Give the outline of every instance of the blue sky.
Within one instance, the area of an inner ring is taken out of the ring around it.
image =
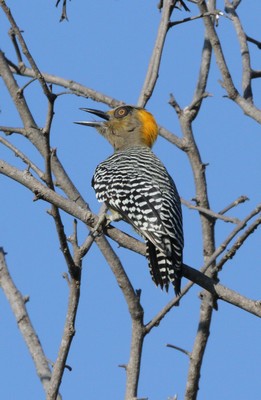
[[[135,105],[141,90],[157,32],[160,15],[156,6],[158,1],[140,1],[100,0],[95,2],[79,0],[68,4],[69,22],[59,23],[60,11],[54,7],[54,2],[39,1],[19,2],[12,0],[8,4],[41,71],[74,80],[119,100]],[[68,290],[62,275],[66,269],[55,233],[53,221],[46,212],[48,205],[41,201],[33,202],[33,195],[26,189],[0,175],[1,194],[0,199],[0,244],[7,252],[7,262],[15,282],[22,294],[31,296],[27,307],[48,359],[55,360],[62,332],[66,310]],[[76,325],[76,333],[68,359],[73,372],[65,371],[61,388],[63,399],[120,399],[124,397],[125,371],[117,366],[128,362],[130,337],[130,319],[121,293],[111,272],[94,245],[84,262],[81,298]],[[261,142],[260,127],[224,96],[225,92],[218,82],[220,76],[213,58],[208,90],[213,96],[205,100],[199,116],[194,124],[194,133],[204,162],[209,163],[207,174],[209,196],[212,209],[218,212],[243,193],[251,199],[228,214],[243,219],[260,201],[260,154]],[[227,304],[219,302],[219,311],[214,313],[210,337],[202,369],[198,399],[258,399],[260,395],[260,322],[257,318]],[[191,351],[197,328],[200,303],[198,298],[199,288],[195,286],[182,301],[145,340],[139,392],[139,397],[147,397],[151,400],[164,400],[177,393],[181,400],[184,396],[188,364],[186,356],[164,346],[171,343]],[[108,106],[71,95],[62,95],[56,102],[51,141],[71,178],[94,211],[100,210],[90,183],[95,166],[112,153],[110,145],[92,129],[74,125],[73,121],[85,118],[79,108],[90,107],[106,110]],[[198,71],[202,44],[203,22],[199,20],[178,26],[168,34],[158,81],[154,94],[147,107],[155,116],[159,124],[180,135],[178,119],[168,104],[170,92],[174,93],[183,108],[192,100]],[[44,394],[35,372],[34,367],[6,300],[0,291],[0,334],[1,374],[0,397],[4,399],[43,399]],[[226,264],[220,276],[221,283],[251,298],[260,298],[260,229],[252,235],[234,258]],[[147,322],[172,298],[155,287],[150,279],[145,258],[119,248],[113,243],[134,286],[142,289],[142,302]],[[186,155],[159,137],[154,149],[176,181],[181,196],[189,200],[195,196],[191,170]],[[184,262],[198,268],[203,264],[199,217],[194,211],[183,208],[185,240]],[[230,19],[221,18],[218,29],[234,81],[240,91],[241,68],[239,49]],[[250,7],[244,1],[238,10],[249,37],[260,38],[260,1],[253,0]],[[44,124],[47,104],[36,81],[27,88],[25,93],[39,127]],[[1,125],[21,126],[21,122],[1,82]],[[0,24],[1,48],[9,59],[15,60],[15,55],[7,34],[9,26],[1,11]],[[42,167],[42,163],[37,154],[24,139],[13,135],[10,140]],[[217,222],[216,245],[221,243],[233,228],[231,224]],[[24,168],[21,162],[1,145],[0,156],[12,164]],[[250,44],[254,68],[260,69],[260,51]],[[260,107],[261,84],[256,80],[253,85],[257,107]],[[67,236],[72,233],[72,218],[63,214]],[[80,240],[85,238],[87,231],[80,223]],[[188,14],[176,11],[173,19],[184,18]],[[132,234],[132,229],[120,222],[119,227]],[[198,15],[197,8],[191,4],[191,15]],[[18,83],[26,83],[26,79],[17,76]],[[223,9],[223,2],[218,2],[217,8]],[[55,87],[57,94],[65,90]]]

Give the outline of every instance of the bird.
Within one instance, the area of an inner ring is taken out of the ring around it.
[[[88,108],[81,108],[81,110],[98,116],[102,120],[88,121],[79,121],[75,123],[95,128],[114,147],[114,153],[96,167],[92,180],[92,185],[96,193],[97,200],[106,204],[112,215],[108,218],[109,222],[121,219],[130,224],[139,235],[144,238],[146,246],[146,256],[148,260],[150,273],[155,284],[168,292],[170,282],[174,287],[175,294],[179,296],[181,288],[182,266],[182,256],[184,243],[183,234],[181,202],[175,183],[163,164],[151,149],[158,135],[158,126],[152,114],[144,108],[127,105],[122,105],[112,109],[104,111]]]

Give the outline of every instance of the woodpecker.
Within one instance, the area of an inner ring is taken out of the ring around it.
[[[82,108],[81,110],[91,113],[103,119],[103,121],[79,121],[78,124],[93,127],[110,142],[114,149],[114,154],[98,165],[93,176],[92,184],[99,202],[104,202],[112,212],[111,220],[117,220],[122,219],[129,223],[144,238],[146,245],[146,253],[152,278],[156,285],[168,290],[170,281],[173,285],[176,295],[180,295],[180,288],[182,272],[183,233],[182,224],[182,216],[180,198],[174,182],[164,166],[151,149],[158,135],[158,127],[152,114],[142,108],[124,105],[106,112],[87,108]]]

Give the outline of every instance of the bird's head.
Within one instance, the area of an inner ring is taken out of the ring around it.
[[[152,114],[145,110],[145,109],[128,105],[123,105],[105,112],[93,109],[83,108],[81,110],[97,115],[105,121],[78,121],[77,124],[94,127],[111,143],[115,150],[122,150],[136,145],[141,146],[149,147],[151,148],[158,135],[158,127]]]

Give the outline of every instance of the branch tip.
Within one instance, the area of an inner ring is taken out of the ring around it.
[[[28,295],[24,296],[23,297],[24,304],[25,304],[30,301],[30,296]]]
[[[126,364],[119,364],[118,366],[119,368],[123,368],[123,369],[127,370],[128,365]]]
[[[190,358],[191,356],[191,352],[188,351],[180,347],[170,344],[166,344],[166,347],[168,347],[176,350],[181,352],[186,355]]]

